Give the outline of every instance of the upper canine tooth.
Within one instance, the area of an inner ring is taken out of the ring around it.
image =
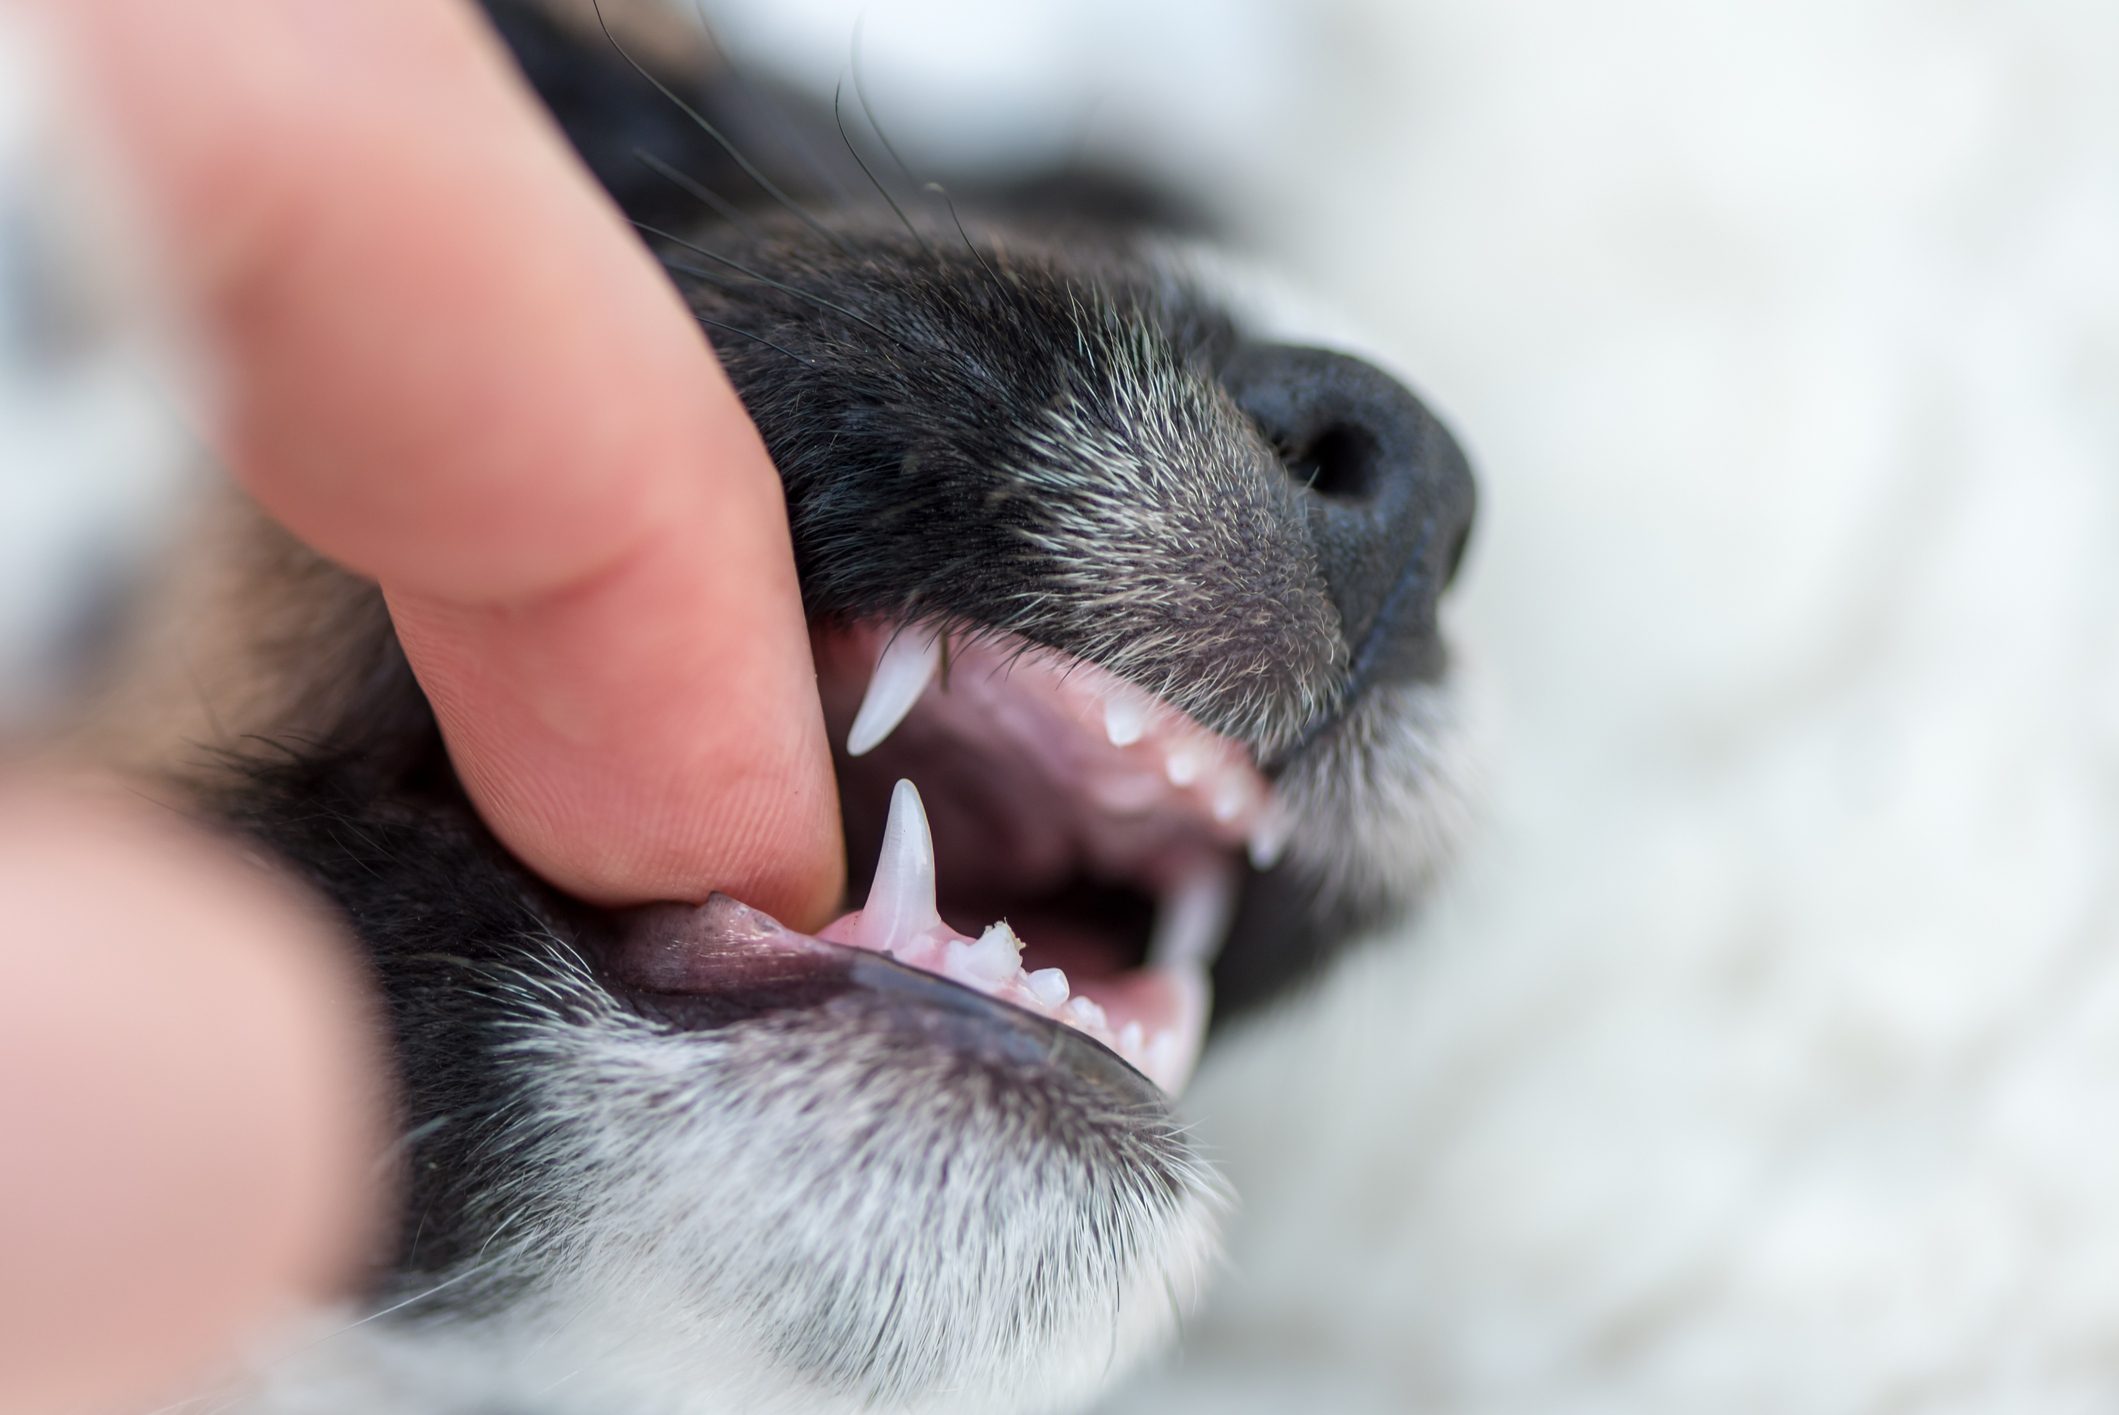
[[[1219,858],[1199,864],[1157,899],[1148,956],[1151,967],[1191,966],[1199,968],[1214,961],[1233,921],[1238,891],[1236,873],[1227,861]]]
[[[937,673],[941,660],[941,636],[924,634],[908,628],[893,634],[881,652],[868,689],[847,737],[847,754],[859,757],[884,741],[906,717]]]
[[[940,926],[936,903],[935,863],[930,829],[918,791],[909,780],[899,780],[895,786],[874,879],[857,927],[859,945],[874,951],[893,951]]]
[[[1144,737],[1147,721],[1147,712],[1144,706],[1129,696],[1116,695],[1104,700],[1104,719],[1107,738],[1113,746],[1124,747],[1138,742]]]

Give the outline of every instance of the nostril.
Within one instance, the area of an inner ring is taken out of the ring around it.
[[[1436,603],[1463,560],[1477,495],[1462,452],[1445,427],[1405,385],[1374,364],[1334,351],[1296,346],[1255,344],[1235,349],[1219,371],[1224,388],[1277,454],[1300,498],[1324,583],[1338,609],[1357,675],[1380,673],[1416,675],[1430,671],[1437,654]]]
[[[1283,461],[1297,484],[1313,494],[1335,501],[1359,502],[1376,495],[1381,450],[1374,434],[1356,424],[1334,423],[1322,428],[1297,446],[1279,448]]]

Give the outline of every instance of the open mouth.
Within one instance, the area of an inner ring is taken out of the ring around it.
[[[935,625],[820,627],[813,637],[826,716],[835,744],[856,908],[819,931],[818,941],[877,954],[1099,1043],[1172,1096],[1185,1086],[1203,1047],[1210,1006],[1208,973],[1229,930],[1246,869],[1271,869],[1285,844],[1288,822],[1249,749],[1102,668],[1011,636]]]
[[[1180,1091],[1198,1059],[1210,1010],[1207,974],[1230,927],[1246,864],[1269,869],[1285,844],[1286,819],[1249,749],[1100,667],[1015,637],[917,623],[901,627],[867,624],[817,633],[816,654],[828,725],[841,748],[839,775],[851,860],[877,860],[862,909],[827,927],[822,937],[880,951],[1099,1040],[1168,1093]]]

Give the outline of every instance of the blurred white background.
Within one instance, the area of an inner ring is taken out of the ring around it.
[[[1417,937],[1338,978],[1317,1011],[1256,1036],[1210,1071],[1193,1104],[1244,1194],[1231,1273],[1175,1363],[1116,1403],[1132,1412],[2090,1410],[2119,1404],[2119,81],[2119,9],[2093,3],[1444,3],[956,5],[787,1],[715,14],[736,57],[833,83],[860,18],[870,94],[902,146],[952,159],[1085,147],[1136,155],[1195,181],[1254,226],[1261,244],[1386,341],[1475,450],[1486,502],[1457,626],[1501,719],[1489,824]]]

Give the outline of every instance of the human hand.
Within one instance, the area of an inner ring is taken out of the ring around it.
[[[453,0],[225,0],[205,9],[153,0],[44,0],[65,26],[168,244],[169,273],[222,363],[219,446],[238,479],[288,528],[330,557],[379,581],[467,788],[495,833],[524,861],[569,892],[601,902],[699,898],[719,887],[800,927],[823,921],[843,885],[836,797],[778,483],[755,431],[681,301],[536,108],[473,8]]]
[[[175,292],[218,362],[220,400],[207,421],[230,469],[270,512],[323,553],[379,581],[471,795],[500,838],[553,882],[591,900],[695,898],[718,886],[802,926],[822,919],[842,887],[836,803],[777,482],[739,403],[675,296],[530,103],[470,9],[451,0],[226,0],[207,8],[146,0],[39,0],[135,181]],[[16,1159],[0,1171],[0,1312],[28,1313],[0,1370],[0,1410],[104,1409],[223,1360],[264,1315],[342,1275],[373,1197],[358,1184],[376,1075],[319,920],[206,844],[116,816],[0,800],[0,895],[13,915],[0,989],[24,1014],[0,1021],[0,1117]]]
[[[300,1302],[327,1299],[354,1265],[376,1207],[380,1065],[355,970],[321,909],[209,838],[133,800],[29,785],[11,773],[0,796],[0,901],[7,915],[0,955],[0,1401],[6,1415],[144,1412],[194,1388]]]

